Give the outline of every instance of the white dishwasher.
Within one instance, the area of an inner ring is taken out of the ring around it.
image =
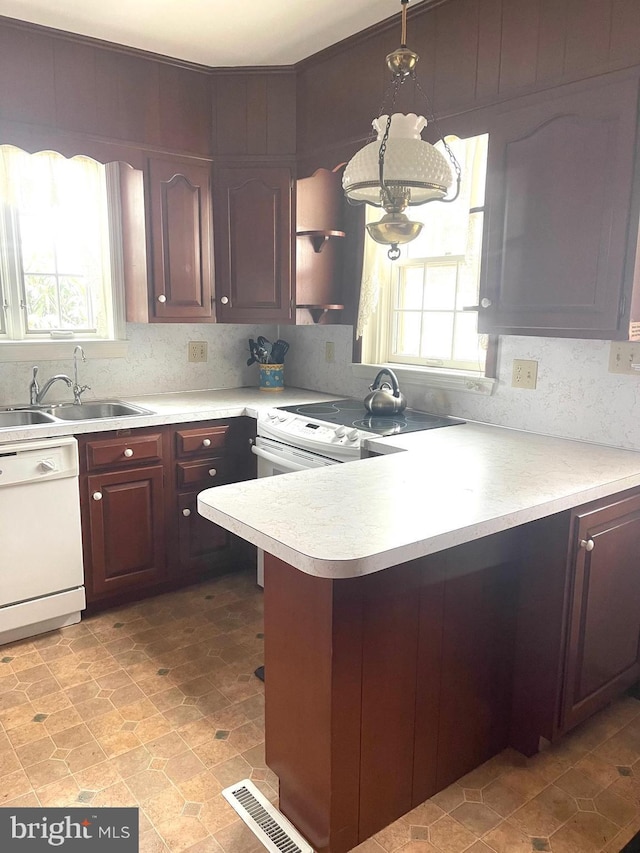
[[[0,445],[0,645],[78,622],[86,604],[84,588],[78,477],[78,452],[76,440],[72,437],[19,442]]]

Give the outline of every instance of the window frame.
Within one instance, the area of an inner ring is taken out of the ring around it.
[[[77,344],[82,345],[88,357],[126,357],[129,343],[126,339],[126,316],[122,235],[122,214],[120,202],[119,162],[115,161],[105,163],[95,160],[105,167],[106,184],[110,269],[109,281],[105,290],[105,305],[110,333],[109,337],[80,331],[31,333],[25,332],[23,316],[25,297],[16,229],[16,215],[7,215],[5,208],[0,206],[0,234],[9,236],[8,250],[0,247],[0,363],[33,360],[47,361],[67,358]],[[7,301],[17,298],[21,306],[14,308],[12,318],[8,317]],[[54,149],[47,148],[35,151],[16,145],[27,154],[35,154]],[[71,159],[75,156],[89,157],[85,154],[69,155],[54,151],[67,159]],[[13,283],[9,291],[2,284],[12,277]],[[15,330],[16,321],[20,324],[21,336],[17,336]]]

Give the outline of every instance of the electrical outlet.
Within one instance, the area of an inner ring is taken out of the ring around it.
[[[640,342],[628,342],[612,342],[610,346],[609,372],[618,374],[635,375],[640,376]]]
[[[513,363],[512,382],[512,387],[515,387],[524,389],[535,390],[537,385],[537,376],[538,362],[534,360],[514,359]]]
[[[327,341],[325,345],[325,361],[328,363],[334,363],[335,359],[335,346],[333,341]]]
[[[206,341],[189,341],[188,348],[188,362],[206,362],[208,358],[208,346]]]

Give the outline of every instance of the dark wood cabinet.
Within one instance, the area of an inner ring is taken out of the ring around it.
[[[186,576],[197,574],[212,568],[215,560],[223,552],[230,552],[233,540],[232,534],[202,517],[197,510],[197,491],[177,493],[174,504],[177,514],[178,561],[175,565],[179,574]]]
[[[510,110],[491,123],[490,134],[479,330],[484,333],[528,334],[627,340],[630,332],[633,278],[638,229],[637,202],[633,198],[638,94],[638,79],[636,74],[602,82],[576,85],[555,90],[526,108]]]
[[[255,422],[250,418],[239,418],[192,423],[151,429],[146,428],[79,436],[80,485],[86,591],[89,607],[96,609],[167,590],[191,582],[255,563],[255,548],[199,515],[197,509],[197,493],[211,486],[256,477],[255,459],[250,449],[250,442],[255,434]]]
[[[568,604],[567,644],[562,705],[561,730],[565,731],[588,717],[637,680],[640,675],[640,562],[637,552],[640,541],[640,494],[617,501],[602,501],[595,505],[577,510],[573,513],[573,536],[570,557],[570,598]]]
[[[80,456],[83,473],[81,481],[81,499],[86,590],[88,602],[116,597],[131,590],[151,587],[161,582],[165,572],[164,519],[165,502],[162,457],[162,436],[159,432],[142,431],[132,436],[82,437],[80,441]]]
[[[183,580],[222,573],[250,557],[251,547],[227,531],[200,516],[197,510],[197,496],[200,491],[214,486],[255,477],[255,458],[250,451],[250,443],[255,432],[255,423],[249,417],[181,425],[168,430],[171,449],[171,487],[167,500],[168,528],[171,532],[171,544],[169,548],[169,575]]]
[[[290,323],[294,316],[294,283],[292,274],[294,251],[292,236],[293,174],[291,165],[257,165],[238,164],[218,166],[214,173],[214,211],[216,278],[216,312],[218,321],[232,323]]]
[[[343,272],[345,237],[343,210],[345,203],[341,182],[342,170],[332,171],[320,168],[313,175],[297,180],[296,190],[296,323],[302,325],[314,323],[326,324],[340,322],[344,306],[343,283]]]
[[[212,319],[212,253],[210,164],[205,161],[150,159],[148,163],[145,206],[147,222],[150,316],[151,321],[207,321]]]

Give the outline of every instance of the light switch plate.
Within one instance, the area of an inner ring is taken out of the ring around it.
[[[640,376],[640,342],[612,342],[610,346],[609,371],[611,373]]]
[[[512,387],[514,387],[531,390],[535,390],[537,385],[537,376],[538,362],[534,360],[514,359],[513,363],[512,382]]]

